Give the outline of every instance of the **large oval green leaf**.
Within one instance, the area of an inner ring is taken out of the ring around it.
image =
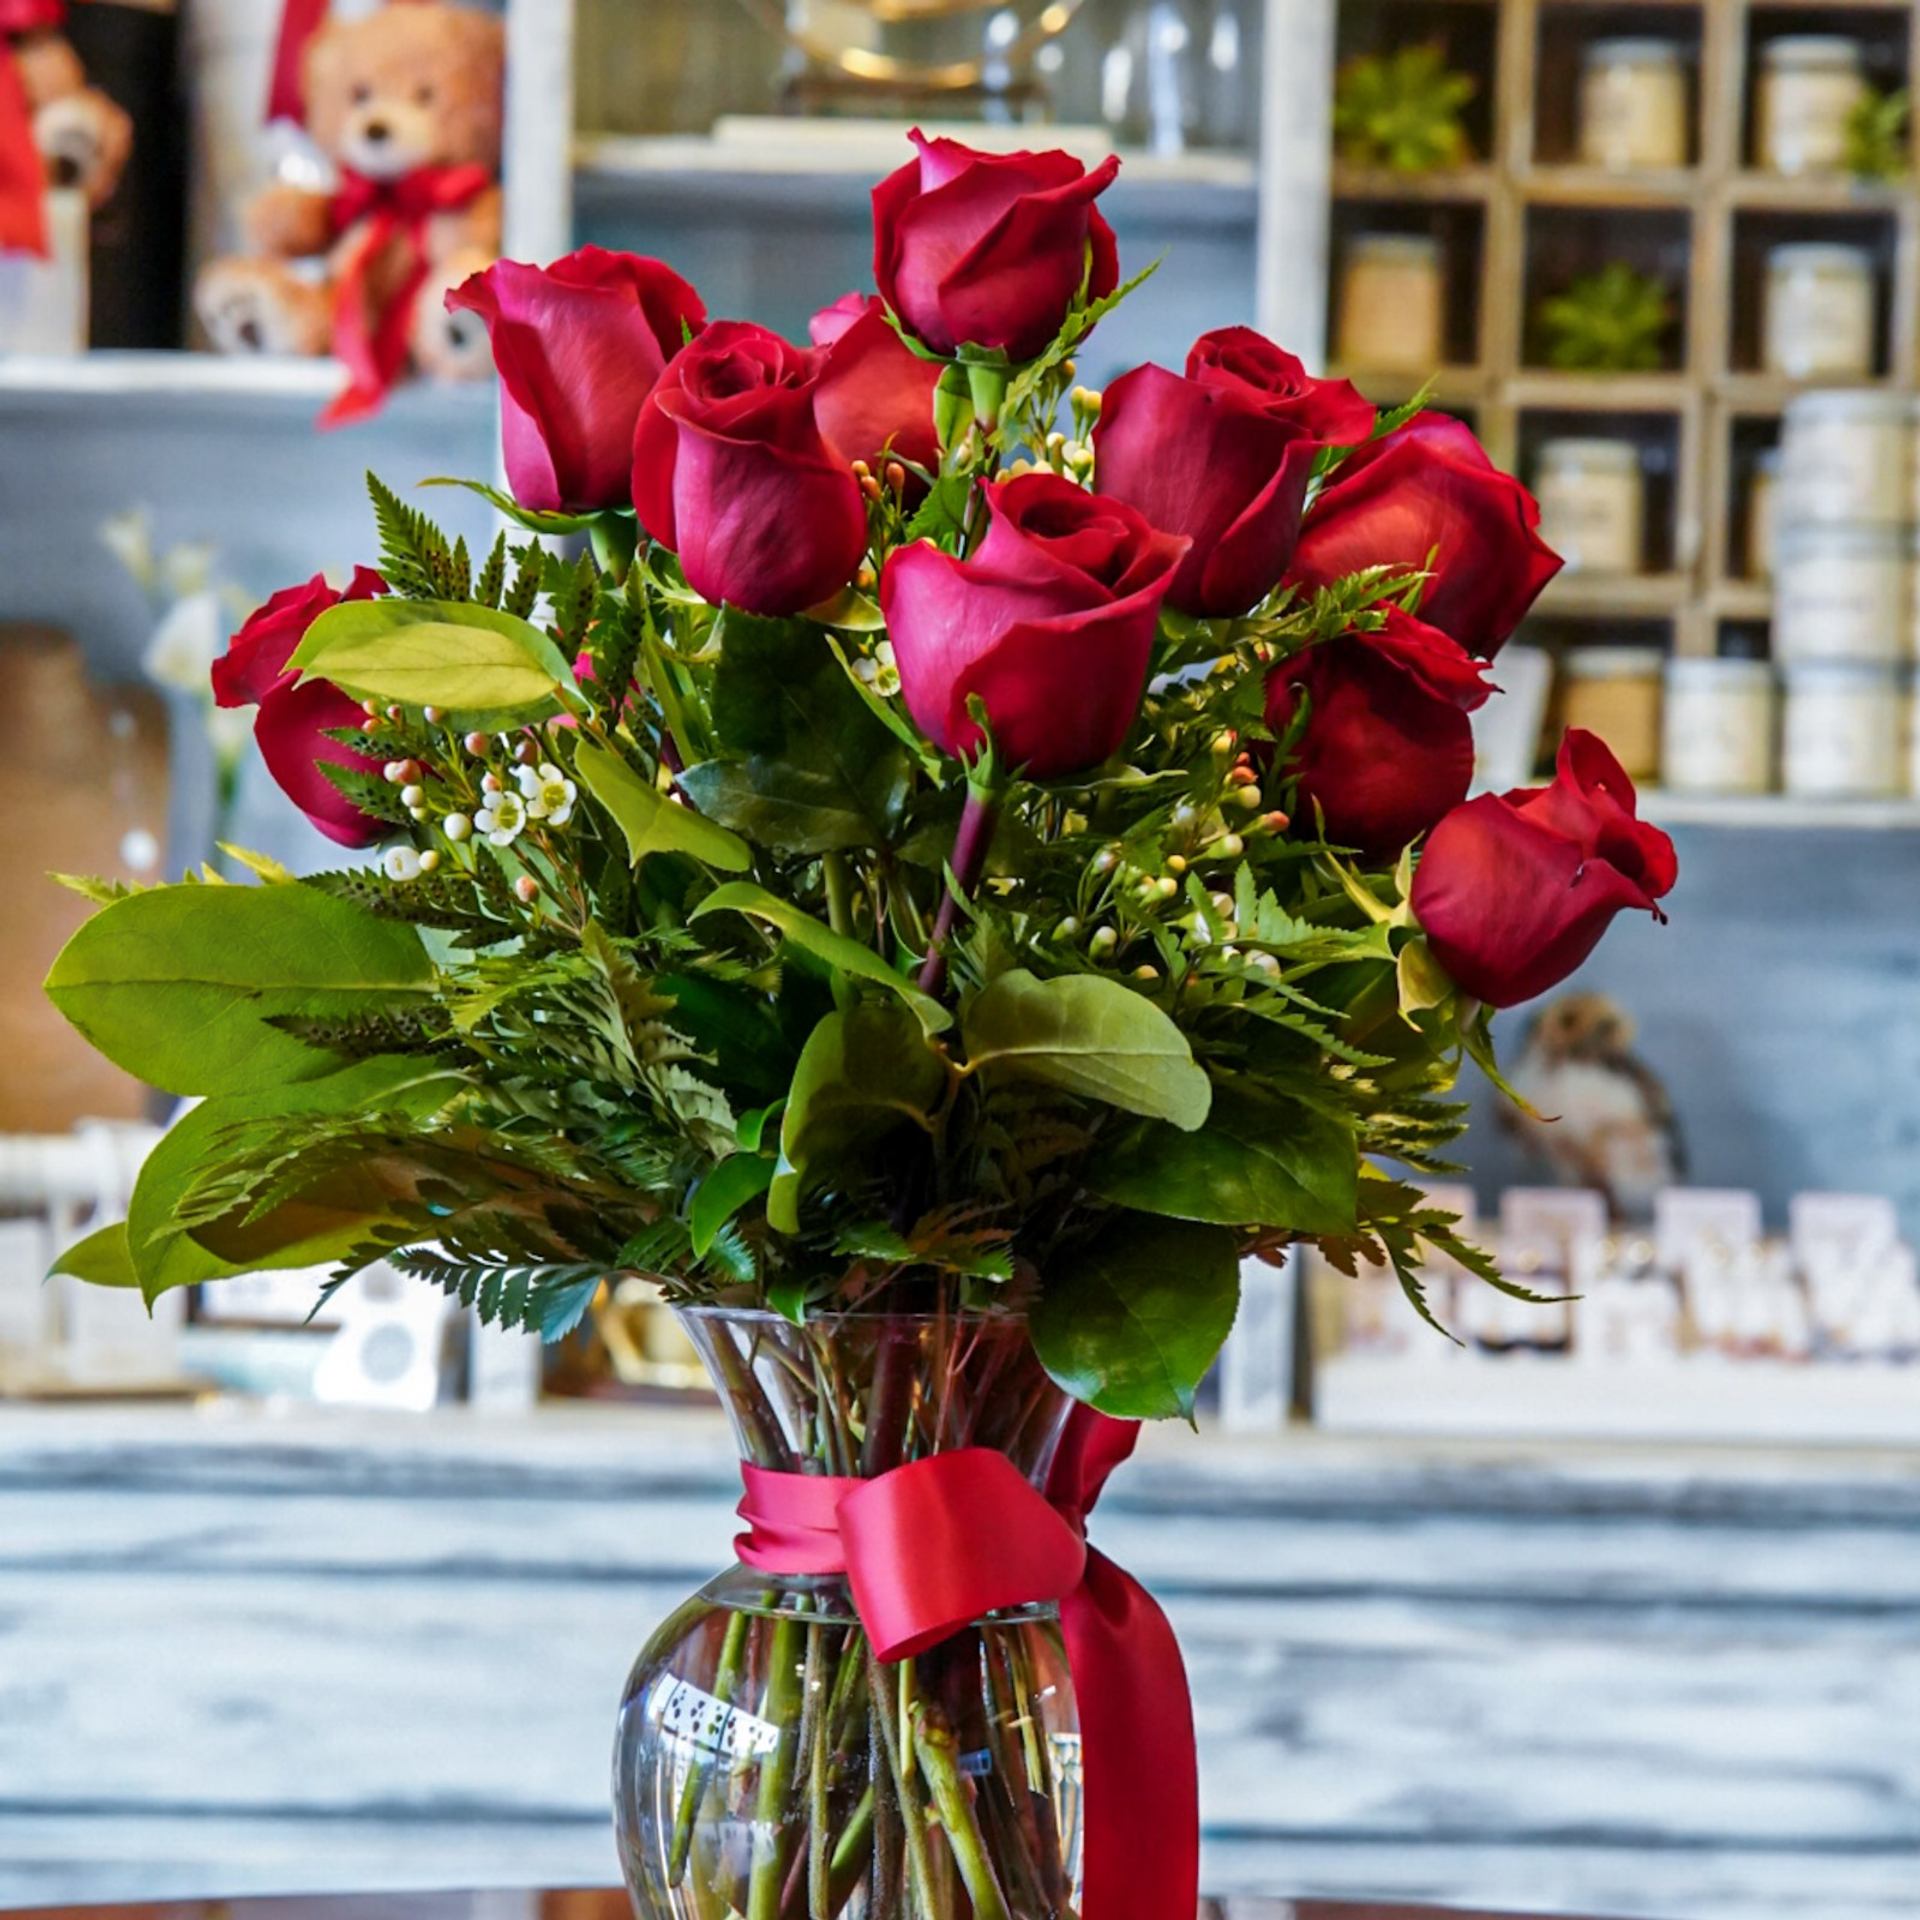
[[[665,852],[685,853],[721,871],[742,872],[751,869],[751,850],[739,836],[693,809],[665,797],[638,774],[616,752],[591,742],[582,742],[574,752],[575,769],[586,788],[614,818],[627,843],[632,863],[637,867],[651,854]]]
[[[825,926],[801,908],[751,883],[734,881],[718,888],[695,908],[690,918],[727,910],[740,912],[775,927],[783,937],[841,975],[882,985],[909,1005],[928,1034],[951,1026],[951,1014],[936,1000],[920,991],[868,947]]]
[[[461,1074],[420,1057],[375,1057],[317,1079],[252,1095],[224,1095],[207,1099],[180,1118],[162,1137],[141,1167],[128,1208],[129,1255],[137,1282],[149,1303],[171,1289],[251,1272],[311,1267],[345,1254],[393,1215],[376,1186],[348,1175],[297,1194],[222,1241],[239,1257],[224,1258],[174,1226],[176,1211],[197,1178],[220,1159],[222,1137],[247,1121],[307,1113],[403,1112],[420,1118],[443,1105],[458,1088]]]
[[[442,708],[454,724],[485,728],[527,724],[559,711],[562,691],[574,686],[571,668],[550,637],[522,618],[472,603],[412,601],[385,597],[341,602],[314,620],[289,662],[307,677],[324,679],[356,698]]]
[[[783,1116],[779,1167],[767,1191],[767,1220],[778,1231],[792,1235],[800,1230],[799,1207],[803,1192],[847,1167],[851,1159],[907,1120],[925,1126],[946,1089],[947,1069],[902,1010],[882,1004],[868,1004],[823,1017],[801,1050]]]
[[[403,922],[378,919],[350,903],[303,885],[228,886],[191,884],[146,890],[111,903],[82,925],[56,958],[45,985],[56,1006],[99,1051],[135,1077],[176,1094],[246,1093],[322,1077],[338,1069],[339,1059],[269,1024],[275,1016],[348,1017],[418,1004],[431,983],[432,966],[416,930]]]
[[[1127,1213],[1116,1218],[1091,1245],[1050,1265],[1030,1325],[1036,1352],[1049,1373],[1075,1399],[1121,1418],[1192,1418],[1199,1383],[1209,1371],[1234,1321],[1240,1292],[1236,1237],[1223,1229]]]
[[[1217,1088],[1205,1126],[1190,1134],[1162,1124],[1139,1130],[1134,1138],[1102,1156],[1090,1182],[1103,1199],[1146,1212],[1240,1228],[1265,1227],[1305,1234],[1352,1234],[1355,1230],[1359,1157],[1352,1131],[1342,1120],[1294,1098],[1252,1096],[1226,1087]]]
[[[1143,995],[1100,975],[1074,975],[1043,981],[1022,968],[995,977],[972,1001],[963,1014],[962,1029],[969,1066],[1045,1083],[1190,1130],[1205,1121],[1212,1093],[1208,1077],[1194,1060],[1185,1037],[1162,1010]]]

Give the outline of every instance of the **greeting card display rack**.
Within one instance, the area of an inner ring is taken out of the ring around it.
[[[1640,449],[1646,482],[1646,572],[1619,578],[1563,574],[1542,601],[1532,635],[1559,646],[1594,640],[1656,644],[1679,653],[1752,650],[1765,639],[1773,596],[1748,570],[1747,516],[1756,470],[1799,383],[1761,370],[1766,255],[1778,243],[1832,241],[1863,249],[1875,263],[1875,385],[1909,389],[1920,369],[1920,203],[1911,176],[1885,181],[1767,172],[1756,158],[1755,107],[1766,43],[1785,34],[1839,34],[1860,43],[1870,84],[1882,91],[1908,86],[1920,67],[1920,10],[1900,0],[1645,0],[1627,6],[1582,0],[1340,0],[1337,36],[1341,58],[1433,40],[1477,86],[1465,119],[1475,158],[1459,168],[1416,174],[1333,166],[1329,302],[1337,300],[1345,252],[1357,235],[1400,231],[1436,237],[1446,266],[1447,362],[1438,379],[1437,402],[1475,423],[1497,461],[1531,478],[1546,441],[1578,434],[1630,440]],[[1689,165],[1670,171],[1607,171],[1580,163],[1579,106],[1583,53],[1595,41],[1626,36],[1673,42],[1687,76]],[[1645,373],[1567,373],[1548,366],[1537,318],[1540,302],[1615,260],[1663,282],[1677,311],[1661,370]],[[1414,384],[1408,376],[1344,368],[1372,397],[1391,398]]]

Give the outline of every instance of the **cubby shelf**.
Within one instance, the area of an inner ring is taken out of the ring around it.
[[[1454,264],[1477,290],[1478,361],[1448,369],[1435,400],[1469,412],[1495,460],[1521,471],[1549,434],[1619,432],[1661,452],[1647,576],[1629,579],[1562,576],[1541,603],[1542,618],[1575,641],[1607,620],[1666,631],[1676,651],[1713,651],[1721,624],[1765,628],[1773,605],[1765,583],[1739,580],[1746,542],[1733,517],[1744,511],[1752,464],[1794,396],[1810,385],[1864,384],[1907,389],[1920,377],[1920,201],[1912,178],[1867,182],[1833,175],[1777,176],[1751,163],[1750,122],[1758,48],[1780,32],[1860,28],[1878,84],[1920,79],[1920,8],[1899,0],[1453,0],[1444,13],[1473,18],[1472,30],[1446,34],[1451,59],[1471,67],[1487,109],[1484,157],[1469,167],[1411,180],[1338,166],[1333,170],[1335,259],[1344,222],[1412,220],[1436,206],[1471,204],[1479,225],[1471,255]],[[1884,360],[1873,382],[1798,382],[1760,370],[1760,276],[1768,248],[1780,241],[1829,237],[1867,246],[1880,262]],[[1688,166],[1644,172],[1614,171],[1581,162],[1576,133],[1581,51],[1594,38],[1653,34],[1682,44],[1692,95]],[[1620,376],[1558,372],[1544,365],[1532,318],[1539,298],[1607,259],[1624,259],[1669,279],[1681,322],[1666,371]],[[1404,398],[1414,382],[1356,378],[1379,399]],[[1380,0],[1338,0],[1359,17]]]

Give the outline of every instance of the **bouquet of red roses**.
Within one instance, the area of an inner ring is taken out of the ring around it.
[[[255,859],[260,884],[108,889],[49,977],[55,1003],[110,1057],[161,1089],[205,1097],[152,1155],[125,1222],[74,1250],[67,1271],[158,1292],[259,1267],[390,1261],[504,1321],[563,1335],[612,1273],[655,1275],[679,1304],[757,1307],[752,1336],[701,1334],[761,1464],[865,1475],[987,1439],[1017,1459],[1053,1389],[1119,1416],[1185,1415],[1234,1318],[1241,1257],[1296,1241],[1390,1263],[1421,1312],[1420,1257],[1434,1246],[1506,1285],[1419,1188],[1463,1122],[1450,1093],[1463,1055],[1492,1066],[1487,1019],[1576,968],[1622,907],[1658,913],[1675,858],[1599,739],[1569,735],[1550,786],[1469,800],[1472,711],[1493,694],[1488,668],[1556,567],[1530,498],[1457,422],[1412,408],[1385,414],[1244,326],[1088,390],[1073,357],[1127,290],[1097,200],[1116,172],[1055,153],[990,155],[915,135],[916,155],[874,191],[874,293],[817,313],[807,347],[706,309],[662,263],[586,248],[546,269],[502,261],[451,296],[487,323],[501,380],[507,494],[481,490],[520,530],[477,558],[375,480],[379,569],[279,593],[236,636],[214,674],[223,704],[253,703],[267,764],[322,832],[381,859],[301,880]],[[942,1912],[927,1829],[943,1832],[974,1912],[993,1912],[979,1861],[1027,1859],[1041,1912],[1071,1892],[1024,1802],[990,1816],[942,1770],[955,1707],[831,1649],[833,1684],[873,1717],[866,1810],[753,1638],[707,1679],[723,1702],[756,1680],[759,1721],[806,1733],[808,1845],[702,1867],[709,1774],[683,1770],[659,1884],[720,1886],[752,1915],[836,1911],[835,1848],[897,1819],[916,1910]],[[914,1391],[892,1399],[885,1352],[855,1362],[807,1330],[875,1312],[916,1331]],[[768,1759],[757,1776],[771,1825],[802,1777]],[[1024,1314],[1020,1355],[951,1330]]]

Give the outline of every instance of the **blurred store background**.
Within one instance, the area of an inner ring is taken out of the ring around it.
[[[1102,1536],[1170,1602],[1200,1700],[1209,1883],[1686,1916],[1895,1915],[1920,1887],[1920,1068],[1920,215],[1910,110],[1920,7],[1870,0],[506,0],[505,251],[545,259],[585,240],[668,258],[709,304],[804,337],[809,313],[870,280],[867,193],[913,124],[1124,159],[1107,207],[1129,267],[1166,263],[1091,345],[1088,384],[1239,319],[1394,403],[1424,382],[1539,494],[1546,536],[1570,561],[1501,663],[1479,755],[1484,785],[1524,784],[1563,721],[1603,733],[1682,852],[1671,926],[1627,925],[1555,1000],[1506,1019],[1505,1065],[1552,1128],[1522,1120],[1478,1078],[1464,1174],[1446,1191],[1517,1278],[1577,1302],[1536,1309],[1443,1275],[1424,1327],[1389,1276],[1259,1267],[1199,1436],[1160,1433],[1100,1513]],[[208,264],[249,248],[243,206],[264,185],[311,186],[335,159],[294,123],[264,124],[277,0],[73,0],[64,29],[86,73],[41,133],[80,142],[46,205],[49,257],[0,252],[0,788],[10,848],[0,984],[0,1901],[611,1878],[601,1754],[623,1668],[656,1617],[727,1558],[729,1454],[676,1333],[638,1281],[609,1288],[579,1338],[543,1354],[438,1300],[369,1278],[309,1322],[310,1282],[278,1275],[157,1307],[41,1278],[74,1231],[114,1218],[167,1111],[90,1054],[43,1003],[37,983],[85,904],[39,879],[46,869],[138,882],[251,846],[309,871],[334,862],[202,692],[207,661],[251,604],[372,548],[359,478],[490,474],[498,430],[490,380],[410,377],[354,425],[316,430],[340,371],[206,296]],[[480,536],[485,504],[441,494],[447,523]]]

